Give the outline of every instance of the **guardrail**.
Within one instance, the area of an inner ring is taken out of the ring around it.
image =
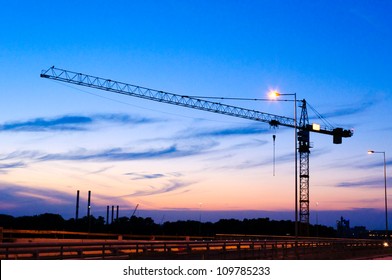
[[[263,240],[236,241],[232,240],[224,241],[220,240],[208,241],[124,241],[104,240],[100,241],[56,242],[4,243],[0,244],[0,259],[348,259],[367,258],[371,256],[392,254],[392,247],[386,247],[381,240],[325,240],[303,240],[299,241],[293,240]]]
[[[89,240],[208,240],[213,239],[213,237],[199,236],[187,236],[155,235],[142,235],[128,234],[106,233],[77,232],[70,231],[48,230],[32,230],[10,229],[4,229],[0,227],[0,243],[5,242],[17,242],[23,240],[34,242],[40,239],[44,240],[51,239],[59,239],[63,240],[67,239],[72,240],[78,239]]]

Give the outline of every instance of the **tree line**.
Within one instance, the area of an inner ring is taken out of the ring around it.
[[[278,221],[267,218],[247,219],[240,220],[234,219],[222,219],[216,222],[202,222],[193,220],[179,221],[172,222],[168,221],[162,224],[155,223],[153,219],[149,217],[145,218],[133,216],[131,217],[121,217],[114,220],[111,224],[106,224],[104,217],[86,216],[76,220],[73,218],[67,220],[58,214],[45,213],[39,215],[15,217],[8,215],[0,214],[0,227],[8,229],[52,230],[100,233],[130,234],[139,235],[162,235],[185,236],[213,236],[217,234],[237,234],[260,235],[294,235],[294,222],[289,220],[282,220]],[[336,237],[337,232],[334,228],[321,225],[309,225],[309,236],[332,237]]]

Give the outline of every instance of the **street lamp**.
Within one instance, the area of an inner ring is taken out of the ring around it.
[[[271,91],[269,95],[271,99],[275,99],[280,96],[294,96],[294,100],[283,100],[286,101],[294,101],[294,126],[295,134],[294,132],[295,152],[295,202],[295,236],[297,239],[298,235],[298,170],[297,149],[298,151],[297,142],[298,137],[297,126],[297,98],[296,93],[290,94],[282,94],[277,91]]]
[[[386,167],[386,157],[385,152],[370,150],[368,150],[368,154],[373,154],[378,153],[383,154],[384,160],[384,181],[385,207],[385,220],[386,236],[387,240],[389,238],[388,231],[388,215],[387,198],[387,184]]]
[[[318,239],[318,207],[319,203],[317,201],[316,203],[316,236]]]

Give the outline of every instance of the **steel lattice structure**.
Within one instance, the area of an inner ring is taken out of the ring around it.
[[[41,72],[41,77],[54,80],[116,93],[179,106],[221,114],[256,121],[267,123],[272,126],[282,126],[296,128],[298,132],[298,149],[300,165],[299,167],[300,187],[299,203],[300,202],[299,220],[306,232],[309,222],[309,163],[310,145],[309,136],[310,132],[332,135],[334,144],[342,144],[342,138],[352,137],[353,133],[351,130],[345,130],[342,128],[335,128],[321,127],[315,128],[309,123],[306,105],[306,101],[302,99],[300,123],[298,123],[295,119],[229,105],[210,101],[199,98],[171,93],[116,81],[57,68],[53,67]],[[303,233],[307,233],[302,230]]]
[[[294,119],[243,108],[205,100],[188,96],[180,95],[152,89],[111,80],[65,70],[52,67],[47,70],[42,72],[41,77],[69,83],[73,84],[117,93],[121,94],[175,105],[232,116],[257,121],[266,122],[273,126],[282,125],[290,127],[295,127]]]
[[[302,129],[300,129],[309,125],[308,113],[307,112],[306,101],[303,101],[301,107],[302,108],[301,113],[299,126],[298,137],[298,146],[299,160],[300,164],[299,167],[299,177],[300,181],[299,194],[299,198],[300,210],[299,217],[300,227],[301,233],[307,235],[309,231],[309,226],[308,228],[309,220],[309,174],[309,158],[311,145],[310,144],[310,132]]]

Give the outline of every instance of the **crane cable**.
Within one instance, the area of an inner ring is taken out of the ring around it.
[[[325,127],[327,127],[327,128],[332,130],[335,126],[324,117],[312,106],[307,102],[307,105],[313,112],[318,118],[319,119],[324,123]]]
[[[274,133],[272,137],[273,137],[273,176],[275,176],[275,148],[276,136]]]

